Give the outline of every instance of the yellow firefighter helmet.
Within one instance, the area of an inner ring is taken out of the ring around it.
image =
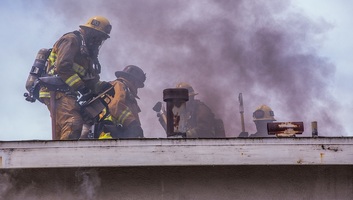
[[[185,82],[181,82],[177,84],[176,87],[177,88],[184,88],[188,90],[189,94],[189,96],[194,96],[198,94],[197,92],[196,94],[192,86],[189,84]]]
[[[85,28],[84,27],[96,30],[102,33],[108,38],[110,37],[109,35],[111,31],[112,27],[108,19],[104,17],[100,16],[94,16],[89,19],[86,24],[82,25],[80,25],[81,28]]]
[[[253,121],[259,121],[261,120],[266,121],[264,120],[271,121],[276,121],[276,119],[274,117],[274,113],[270,107],[266,105],[261,105],[254,111],[253,116]]]

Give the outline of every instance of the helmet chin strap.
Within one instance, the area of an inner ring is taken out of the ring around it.
[[[86,36],[85,38],[86,33],[82,33],[85,31],[82,29],[80,31],[81,40],[81,44],[80,51],[82,55],[84,55],[89,56],[90,54],[88,48],[86,44]]]
[[[93,60],[94,69],[96,72],[96,73],[100,74],[101,72],[101,65],[98,59],[99,50],[103,43],[102,41],[102,44],[97,47],[98,46],[93,46],[91,52],[91,56]]]
[[[95,70],[97,74],[100,74],[101,72],[101,64],[99,62],[98,57],[97,57],[93,59],[94,70]]]

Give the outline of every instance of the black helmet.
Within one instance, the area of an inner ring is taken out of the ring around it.
[[[138,88],[142,88],[144,87],[144,83],[146,79],[146,75],[141,68],[138,67],[134,65],[128,65],[122,70],[124,71],[117,71],[116,70],[115,75],[117,78],[121,77],[129,79],[133,78],[132,79],[137,82],[137,86]]]

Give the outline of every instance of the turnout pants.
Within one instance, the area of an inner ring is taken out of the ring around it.
[[[76,100],[76,97],[59,92],[57,92],[56,97],[56,120],[55,124],[56,128],[56,140],[60,140],[79,139],[81,134],[82,128],[84,122],[80,113],[80,107]],[[49,98],[45,98],[44,101],[50,111],[51,107]]]

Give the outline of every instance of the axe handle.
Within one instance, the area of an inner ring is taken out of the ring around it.
[[[166,132],[167,128],[167,121],[165,113],[164,112],[159,114],[160,116],[159,117],[159,121],[162,126]]]
[[[56,136],[57,138],[56,131],[56,92],[54,91],[50,91],[50,109],[51,117],[52,133],[52,140],[56,140],[57,139]]]
[[[245,128],[244,117],[244,113],[243,100],[242,93],[239,93],[238,99],[239,101],[239,108],[241,120],[241,124],[242,132],[245,132]]]

